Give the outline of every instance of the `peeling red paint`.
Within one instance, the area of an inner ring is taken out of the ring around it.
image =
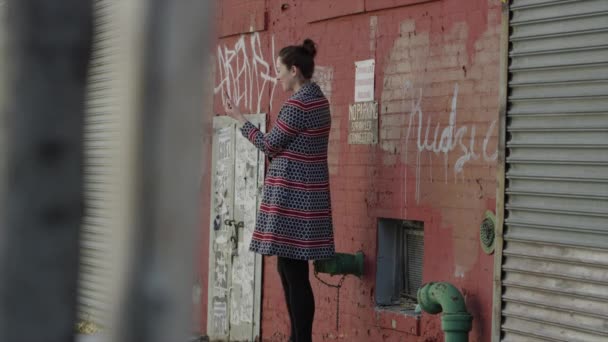
[[[451,24],[464,21],[469,29],[468,36],[466,43],[466,51],[471,61],[476,53],[474,45],[486,31],[488,27],[488,12],[490,8],[489,4],[493,2],[496,4],[500,5],[500,1],[477,0],[457,1],[445,1],[443,11],[444,15],[449,16],[450,13],[453,13]],[[449,23],[446,28],[450,27]]]

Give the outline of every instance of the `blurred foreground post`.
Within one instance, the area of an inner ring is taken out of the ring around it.
[[[79,246],[78,241],[83,206],[82,193],[83,118],[86,77],[91,44],[91,1],[83,0],[48,1],[44,0],[10,0],[2,10],[2,22],[8,22],[2,28],[0,106],[1,110],[0,177],[0,341],[13,342],[72,341],[74,329]]]
[[[132,133],[118,159],[124,163],[119,183],[124,186],[122,207],[113,211],[112,251],[107,257],[114,263],[110,285],[113,296],[112,321],[107,325],[105,340],[115,342],[189,341],[192,325],[192,287],[195,277],[195,260],[199,229],[198,218],[202,150],[203,85],[208,80],[205,72],[212,17],[211,1],[97,0],[119,8],[119,28],[131,27],[126,34],[133,44],[120,63],[122,74],[111,74],[123,95],[117,102],[126,132]],[[0,173],[0,341],[72,341],[74,332],[79,238],[82,214],[83,105],[91,41],[91,1],[79,0],[53,1],[31,0],[11,0],[5,13],[0,0],[0,16],[8,18],[10,29],[0,31],[8,43],[0,38],[0,52],[9,51],[8,58],[0,58],[3,67],[0,100],[2,107]],[[124,49],[124,38],[116,50]]]
[[[190,340],[192,324],[192,287],[195,277],[195,263],[199,232],[200,186],[202,147],[203,88],[206,81],[205,71],[212,18],[211,1],[190,0],[184,1],[170,1],[152,0],[146,3],[145,36],[140,87],[141,100],[135,129],[139,136],[136,148],[138,159],[135,164],[135,218],[127,256],[126,282],[119,296],[121,300],[115,323],[116,330],[112,341],[129,342],[178,342]]]

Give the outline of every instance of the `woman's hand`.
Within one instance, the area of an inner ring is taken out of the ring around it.
[[[234,104],[230,98],[226,95],[226,103],[224,107],[225,110],[227,115],[238,121],[242,123],[246,123],[246,120],[240,111],[238,107]]]

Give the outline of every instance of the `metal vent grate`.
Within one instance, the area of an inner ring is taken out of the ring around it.
[[[378,232],[378,246],[376,284],[376,304],[383,307],[393,307],[397,311],[414,310],[417,303],[416,293],[422,284],[423,276],[424,246],[424,223],[419,221],[408,221],[392,219],[379,219]]]
[[[424,258],[424,234],[422,230],[406,229],[404,236],[407,255],[407,259],[404,279],[405,281],[404,288],[404,292],[411,296],[415,297],[418,290],[422,284],[422,265]]]
[[[488,211],[485,213],[485,217],[481,224],[480,229],[480,240],[482,248],[486,254],[490,254],[494,252],[495,228],[495,222],[496,220],[494,214]]]
[[[403,233],[405,250],[404,257],[405,255],[406,260],[404,260],[405,270],[403,278],[404,282],[403,293],[412,297],[416,297],[416,294],[422,283],[423,260],[424,254],[424,236],[422,227],[418,227],[412,228],[407,222]]]

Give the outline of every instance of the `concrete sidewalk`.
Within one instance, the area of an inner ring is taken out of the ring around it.
[[[76,342],[107,342],[106,336],[102,335],[103,334],[83,335],[82,334],[76,336]],[[189,340],[184,342],[205,342],[210,341],[206,337],[193,337]]]
[[[95,334],[91,335],[77,335],[76,338],[76,342],[104,342],[108,340],[105,337],[105,336],[98,334]]]

